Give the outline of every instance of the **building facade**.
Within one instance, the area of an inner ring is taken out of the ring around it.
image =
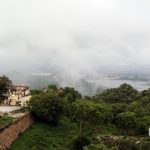
[[[13,86],[10,90],[9,88],[9,91],[7,95],[7,98],[4,102],[4,103],[9,105],[12,106],[18,106],[27,107],[28,104],[31,97],[30,95],[30,91],[29,86],[25,85],[17,85]]]

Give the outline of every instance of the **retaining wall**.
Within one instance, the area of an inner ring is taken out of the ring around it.
[[[33,116],[29,113],[27,114],[26,114],[18,119],[9,124],[3,128],[0,129],[0,150],[4,150],[10,147],[13,141],[17,138],[19,134],[23,132],[33,124],[34,120]]]

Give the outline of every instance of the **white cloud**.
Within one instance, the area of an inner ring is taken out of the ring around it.
[[[77,72],[83,71],[84,72],[101,70],[101,68],[113,68],[117,70],[123,66],[128,70],[131,65],[138,69],[141,65],[150,66],[150,57],[149,52],[150,46],[149,42],[150,38],[150,13],[149,6],[150,2],[146,0],[125,0],[127,1],[119,0],[72,0],[6,0],[4,1],[0,1],[0,71],[7,71],[11,69],[31,71],[31,72],[40,71],[41,67],[44,71],[56,69],[57,70],[73,70]]]

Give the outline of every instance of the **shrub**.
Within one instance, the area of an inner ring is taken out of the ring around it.
[[[73,149],[76,150],[83,150],[83,146],[84,148],[85,146],[90,144],[90,141],[87,137],[83,136],[78,136],[73,145]]]

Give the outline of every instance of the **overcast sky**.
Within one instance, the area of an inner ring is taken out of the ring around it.
[[[147,72],[150,65],[150,0],[0,0],[0,72],[6,72],[14,70],[33,72],[71,71],[80,72],[80,71],[91,72],[102,70],[112,71],[133,70],[143,71],[143,67]]]

